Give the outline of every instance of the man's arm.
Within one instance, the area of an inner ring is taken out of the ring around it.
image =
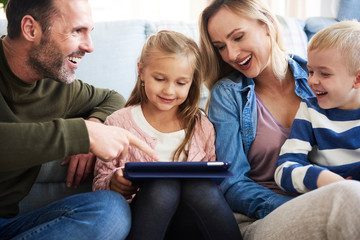
[[[50,121],[39,123],[8,123],[0,122],[0,171],[9,171],[32,167],[54,160],[61,159],[67,156],[82,153],[88,153],[90,148],[88,135],[86,126],[83,119],[79,118],[74,119],[57,119]]]
[[[104,122],[107,117],[115,111],[123,107],[125,103],[125,99],[119,94],[117,92],[106,89],[96,88],[77,79],[71,86],[70,102],[69,107],[69,116],[82,117],[87,118],[88,120],[100,123]],[[80,154],[69,156],[68,155],[63,163],[62,161],[62,166],[68,166],[68,172],[66,180],[66,186],[77,188],[79,184],[88,178],[93,172],[96,156],[90,152],[87,154]]]
[[[96,159],[96,156],[92,153],[91,152],[87,154],[79,154],[66,157],[65,161],[61,162],[61,166],[68,166],[68,168],[66,180],[66,186],[70,188],[71,187],[75,188],[75,189],[84,181],[90,176],[92,176],[94,171],[94,167]],[[102,121],[96,118],[90,118],[87,120],[95,122],[102,123],[104,123]]]
[[[106,126],[102,124],[87,120],[79,119],[58,119],[53,121],[42,123],[0,123],[0,132],[2,133],[0,139],[0,154],[1,158],[0,165],[0,171],[8,171],[26,168],[36,166],[40,164],[80,153],[89,153],[89,150],[103,161],[110,161],[120,156],[126,155],[129,144],[137,147],[154,159],[158,159],[157,153],[153,150],[144,142],[135,137],[133,134],[121,128],[112,126]],[[17,141],[21,137],[23,141]],[[55,149],[54,145],[58,145]]]
[[[70,96],[71,101],[69,105],[68,117],[82,117],[85,119],[91,118],[95,118],[100,119],[103,123],[108,116],[112,114],[115,111],[122,108],[125,104],[125,100],[123,96],[114,91],[108,90],[109,89],[95,88],[94,86],[84,83],[78,80],[73,82]]]
[[[85,121],[86,127],[87,127],[90,141],[90,151],[98,157],[99,159],[107,162],[120,157],[125,157],[127,154],[129,145],[131,145],[138,148],[149,156],[155,160],[158,160],[159,158],[158,154],[149,146],[143,141],[134,136],[133,134],[126,130],[122,128],[114,126],[108,126],[90,121]]]

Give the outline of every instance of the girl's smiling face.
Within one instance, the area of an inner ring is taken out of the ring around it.
[[[316,49],[308,51],[308,64],[309,74],[308,83],[313,92],[315,93],[320,107],[325,109],[336,108],[347,110],[352,110],[360,108],[360,96],[359,89],[360,72],[355,73],[351,73],[345,63],[344,57],[338,49],[334,48],[328,49]]]
[[[177,113],[179,107],[187,98],[193,79],[194,70],[187,57],[185,56],[180,56],[165,54],[159,52],[153,53],[148,62],[144,67],[139,63],[139,71],[141,79],[144,83],[146,95],[148,100],[146,104],[153,112],[160,111],[170,111],[175,114]]]

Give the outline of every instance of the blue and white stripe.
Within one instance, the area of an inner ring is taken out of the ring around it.
[[[327,169],[341,175],[353,168],[360,165],[360,110],[321,109],[318,105],[316,98],[312,98],[303,100],[294,120],[290,136],[285,142],[281,149],[279,158],[277,162],[277,168],[275,172],[275,180],[280,187],[287,191],[292,192],[303,193],[317,188],[316,184],[318,176],[322,170]]]

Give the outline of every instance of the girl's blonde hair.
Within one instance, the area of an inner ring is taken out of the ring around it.
[[[194,72],[192,81],[187,98],[179,107],[178,112],[178,117],[182,122],[185,132],[185,137],[183,141],[174,153],[173,157],[173,161],[178,161],[182,152],[184,152],[187,159],[186,145],[192,137],[194,133],[196,122],[200,120],[201,116],[201,113],[199,109],[200,97],[200,90],[202,81],[200,52],[198,46],[195,41],[178,32],[163,30],[149,37],[144,45],[140,56],[139,63],[145,68],[154,52],[169,55],[186,57],[193,68]],[[135,105],[146,103],[148,100],[144,88],[141,83],[140,75],[138,72],[137,82],[125,106],[125,107]]]
[[[341,52],[341,54],[350,73],[353,74],[360,70],[360,23],[356,20],[349,21],[343,21],[329,26],[321,30],[312,37],[309,42],[308,47],[308,51],[335,48]]]
[[[222,59],[220,55],[213,45],[207,29],[209,20],[213,16],[221,9],[225,8],[239,15],[257,20],[265,25],[271,41],[271,57],[272,69],[275,76],[281,79],[285,76],[288,66],[288,56],[284,48],[279,25],[275,15],[270,10],[261,0],[213,0],[208,7],[204,9],[200,17],[199,23],[200,29],[200,49],[204,66],[204,73],[206,73],[205,84],[211,90],[215,83],[223,77],[229,74],[233,69],[226,63]]]

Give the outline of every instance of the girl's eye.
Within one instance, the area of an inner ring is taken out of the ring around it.
[[[157,81],[163,81],[165,79],[161,78],[153,78]]]
[[[311,76],[315,73],[313,71],[309,71],[308,74],[310,76]]]
[[[332,74],[325,73],[322,73],[320,74],[324,77],[328,77]]]
[[[183,82],[177,82],[178,85],[183,86],[187,84]]]
[[[235,38],[234,41],[240,41],[243,37],[243,35],[240,36]]]

